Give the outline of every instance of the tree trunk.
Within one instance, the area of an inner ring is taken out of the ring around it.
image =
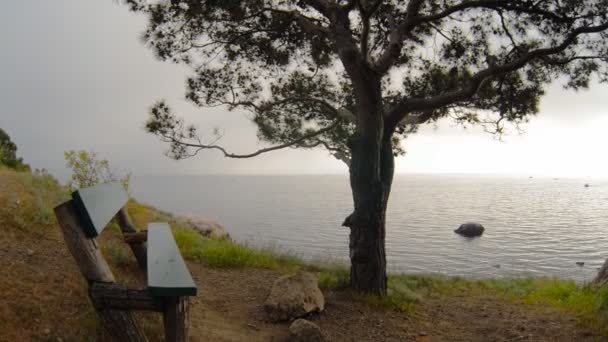
[[[360,140],[352,143],[352,162],[350,170],[351,184],[355,210],[345,221],[345,225],[351,228],[349,245],[351,263],[350,284],[351,288],[363,292],[384,295],[387,289],[385,242],[385,228],[386,210],[392,182],[394,167],[394,161],[390,139],[375,146],[368,141]],[[378,171],[378,175],[371,175],[367,172],[372,164]],[[380,150],[375,153],[371,150]]]
[[[357,131],[349,140],[349,147],[351,151],[350,180],[353,197],[354,209],[353,213],[345,220],[344,225],[350,228],[349,246],[351,263],[350,282],[351,288],[362,292],[382,295],[386,294],[387,287],[385,243],[385,218],[388,199],[392,182],[394,166],[394,160],[391,142],[392,131],[385,131],[382,109],[382,99],[379,80],[374,74],[366,73],[363,81],[356,86],[359,112],[357,118]]]

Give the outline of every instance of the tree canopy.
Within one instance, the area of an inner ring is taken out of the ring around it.
[[[604,0],[509,1],[505,0],[465,1],[446,0],[378,1],[357,0],[343,1],[320,0],[280,1],[259,0],[239,1],[162,1],[150,4],[142,0],[128,0],[131,10],[148,14],[149,24],[142,37],[160,59],[188,65],[194,71],[187,81],[186,98],[199,106],[226,105],[229,110],[247,110],[257,125],[259,139],[270,143],[307,148],[322,146],[343,156],[348,154],[347,137],[353,133],[357,118],[357,98],[353,84],[357,71],[349,64],[368,69],[380,76],[383,114],[387,125],[395,126],[396,139],[414,131],[419,124],[450,116],[460,122],[484,124],[492,123],[495,132],[502,133],[505,121],[519,123],[538,111],[539,100],[547,84],[559,78],[566,87],[577,89],[587,87],[593,74],[602,82],[606,81],[608,2]],[[166,103],[160,102],[154,107],[148,129],[173,144],[170,153],[175,158],[189,157],[202,147],[215,147],[216,136],[200,141],[195,127],[187,126],[175,117]],[[227,156],[239,156],[223,151]]]

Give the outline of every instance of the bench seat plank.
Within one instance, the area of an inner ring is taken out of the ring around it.
[[[148,226],[148,256],[147,261],[148,283],[148,289],[152,296],[195,296],[197,292],[196,286],[176,244],[171,231],[169,225],[165,223],[150,223]]]
[[[76,208],[81,218],[83,228],[87,236],[93,238],[99,235],[116,214],[128,201],[128,194],[119,182],[112,182],[81,189],[72,193],[72,197]]]

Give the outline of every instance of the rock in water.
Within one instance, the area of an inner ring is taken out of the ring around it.
[[[324,297],[318,286],[317,278],[313,274],[306,272],[299,272],[294,275],[288,275],[278,278],[273,285],[269,295],[264,304],[264,309],[269,320],[274,322],[283,321],[299,318],[311,312],[321,312],[324,308]]]
[[[481,224],[477,223],[466,223],[461,225],[458,229],[454,230],[454,232],[460,235],[467,237],[472,237],[481,236],[483,233],[485,229]]]
[[[304,319],[297,319],[291,324],[289,328],[290,334],[289,342],[320,342],[325,341],[323,335],[319,326],[311,322]]]
[[[204,217],[187,215],[183,216],[180,216],[177,218],[185,222],[193,229],[203,236],[207,237],[216,238],[225,238],[230,239],[229,235],[222,225],[215,221],[211,219]]]

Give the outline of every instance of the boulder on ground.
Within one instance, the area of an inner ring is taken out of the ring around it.
[[[269,320],[274,322],[291,320],[302,317],[307,314],[313,312],[319,312],[323,311],[325,302],[323,295],[318,286],[317,278],[313,274],[306,272],[299,272],[295,274],[283,276],[277,279],[273,285],[269,295],[264,304],[264,309]]]
[[[297,319],[291,324],[289,328],[290,334],[290,342],[320,342],[325,341],[324,337],[321,330],[319,326],[307,320],[303,319]]]
[[[485,229],[481,224],[477,223],[464,223],[466,224],[461,224],[459,228],[453,231],[456,233],[463,236],[468,237],[472,237],[481,236],[483,233]]]
[[[183,221],[189,225],[192,229],[196,231],[203,236],[213,238],[225,238],[230,239],[230,236],[221,224],[211,219],[205,217],[199,216],[188,215],[178,216],[178,219]]]

